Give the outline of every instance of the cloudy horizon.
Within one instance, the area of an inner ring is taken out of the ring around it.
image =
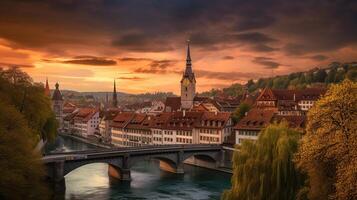
[[[224,87],[234,83],[243,83],[250,79],[290,73],[327,65],[333,61],[346,62],[356,61],[357,55],[357,2],[350,0],[330,1],[304,0],[298,1],[268,0],[225,0],[221,1],[175,0],[171,1],[157,0],[118,1],[110,0],[90,0],[86,1],[64,0],[43,1],[35,0],[2,0],[0,6],[0,67],[17,66],[28,73],[38,82],[44,82],[48,76],[52,89],[56,81],[60,83],[61,88],[80,91],[111,91],[113,79],[117,79],[117,91],[129,93],[137,93],[161,91],[172,91],[178,95],[181,76],[185,66],[186,50],[186,41],[190,39],[193,68],[196,75],[198,92],[206,91],[214,87]]]

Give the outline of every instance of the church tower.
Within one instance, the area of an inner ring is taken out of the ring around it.
[[[115,107],[116,108],[118,104],[117,98],[116,87],[116,83],[114,78],[114,85],[113,94],[112,107]]]
[[[181,108],[184,109],[188,109],[192,108],[194,99],[196,92],[196,81],[195,76],[193,72],[192,67],[190,53],[190,49],[189,40],[188,42],[187,51],[186,66],[183,76],[180,82],[181,84]]]
[[[45,95],[49,97],[50,97],[51,93],[50,95],[50,90],[48,82],[48,80],[46,77],[45,93]]]
[[[59,85],[57,82],[55,85],[55,89],[53,93],[52,100],[52,104],[53,110],[55,114],[55,116],[59,123],[59,127],[62,128],[63,122],[63,109],[64,103],[62,95],[59,89]]]

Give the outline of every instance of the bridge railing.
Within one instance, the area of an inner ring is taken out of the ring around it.
[[[124,151],[131,151],[150,150],[170,149],[178,149],[183,148],[181,149],[200,148],[217,147],[221,147],[221,145],[217,144],[188,144],[178,145],[174,144],[176,145],[151,145],[136,147],[117,147],[110,149],[94,149],[77,151],[59,152],[51,153],[47,153],[43,156],[60,155],[83,154],[100,153],[106,153]]]

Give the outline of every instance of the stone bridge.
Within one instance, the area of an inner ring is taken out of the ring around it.
[[[174,173],[184,173],[183,164],[184,161],[189,158],[201,159],[207,161],[215,163],[218,168],[224,163],[224,151],[220,145],[199,145],[177,145],[155,146],[135,147],[119,148],[107,150],[92,150],[71,152],[50,154],[45,155],[42,159],[45,164],[49,181],[51,182],[56,190],[64,190],[65,188],[64,176],[77,168],[88,164],[97,163],[108,163],[108,175],[120,180],[131,181],[130,168],[137,163],[144,160],[155,159],[159,161],[161,169],[167,171]]]

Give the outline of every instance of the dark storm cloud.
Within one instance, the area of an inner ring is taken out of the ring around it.
[[[274,39],[267,35],[259,32],[250,32],[248,33],[244,33],[238,34],[233,36],[233,38],[240,42],[245,43],[253,44],[257,44],[273,42],[277,41],[278,40]]]
[[[123,80],[138,81],[145,80],[145,78],[135,76],[133,77],[118,77],[117,79]]]
[[[110,59],[101,57],[89,56],[77,56],[72,59],[63,61],[62,62],[62,63],[71,64],[89,65],[104,66],[108,66],[115,65],[118,63],[114,60]]]
[[[120,58],[117,60],[124,62],[130,62],[145,61],[152,61],[152,59],[148,58],[132,57],[122,57],[124,58]]]
[[[259,45],[255,45],[251,47],[252,50],[260,52],[270,52],[279,50],[278,48],[274,48],[270,46],[263,44],[257,44]]]
[[[235,58],[232,56],[225,56],[221,59],[228,60],[233,60]]]
[[[264,57],[255,57],[252,61],[252,62],[265,66],[266,69],[273,69],[278,68],[281,64],[277,62],[275,62],[272,58]]]
[[[134,72],[138,73],[157,74],[176,73],[182,73],[182,72],[173,68],[174,66],[177,62],[176,60],[153,60],[145,67],[141,67],[134,70]]]
[[[156,52],[160,52],[173,50],[173,49],[170,45],[169,41],[159,37],[156,38],[152,36],[142,33],[138,34],[137,33],[133,34],[127,34],[120,37],[119,39],[113,40],[112,44],[116,47],[122,49],[130,51],[146,52],[147,51]]]
[[[181,47],[187,38],[191,38],[193,44],[208,50],[220,50],[222,44],[238,45],[242,44],[247,45],[253,51],[265,52],[280,51],[290,55],[320,54],[322,52],[334,51],[357,43],[357,2],[352,0],[334,1],[303,0],[297,1],[271,0],[228,0],[220,1],[208,0],[204,1],[194,0],[171,0],[105,1],[90,0],[86,1],[69,1],[63,0],[43,1],[1,0],[0,5],[0,37],[9,41],[11,46],[15,48],[34,48],[64,54],[68,45],[77,45],[95,47],[101,39],[106,38],[108,48],[112,45],[117,51],[150,52],[163,52],[173,50]]]
[[[328,59],[328,57],[323,55],[313,55],[315,56],[311,56],[307,58],[318,61],[323,61],[327,59]]]
[[[8,67],[23,68],[34,68],[35,66],[33,65],[25,64],[9,63],[0,63],[0,68],[3,67]]]

